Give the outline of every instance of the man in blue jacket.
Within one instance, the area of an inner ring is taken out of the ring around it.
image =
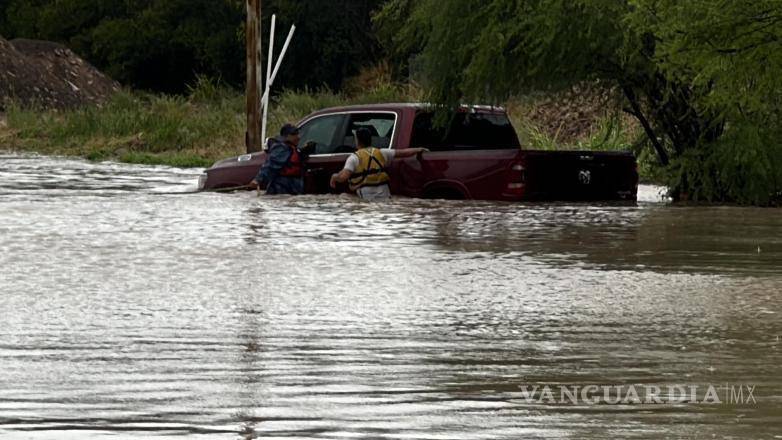
[[[303,149],[299,149],[298,145],[300,140],[298,128],[291,124],[285,124],[280,131],[280,136],[272,140],[267,155],[266,161],[255,178],[250,182],[250,186],[257,188],[262,184],[266,184],[266,194],[270,195],[281,194],[287,194],[296,195],[304,193],[304,182],[303,178],[306,161],[312,148],[309,144]]]

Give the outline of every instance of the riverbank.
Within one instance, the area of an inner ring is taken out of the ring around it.
[[[78,156],[97,161],[111,160],[129,163],[160,164],[182,167],[205,167],[222,158],[244,153],[245,115],[243,94],[202,78],[183,96],[156,95],[127,91],[117,92],[106,104],[70,110],[47,110],[9,104],[4,119],[0,117],[0,146],[5,149],[56,155]],[[605,99],[592,93],[580,93],[577,99],[572,92],[561,97],[526,97],[507,102],[506,106],[524,145],[539,149],[631,150],[637,134],[634,127],[623,118],[603,113]],[[298,120],[315,110],[331,106],[385,102],[406,102],[423,100],[420,91],[414,87],[381,82],[360,85],[341,93],[327,91],[283,92],[277,96],[270,110],[269,123],[272,131],[286,122]],[[565,109],[559,113],[550,110],[559,106]]]
[[[183,167],[203,167],[225,157],[244,153],[245,119],[244,112],[245,100],[241,92],[220,86],[212,81],[202,79],[184,96],[155,95],[121,90],[103,105],[82,107],[74,110],[51,110],[10,104],[0,125],[0,146],[4,149],[55,155],[78,156],[97,161],[112,160],[129,163],[160,164]],[[326,91],[316,92],[283,92],[276,98],[269,115],[269,125],[272,129],[290,121],[296,121],[316,109],[339,105],[403,100],[402,89],[398,87],[379,87],[359,96],[351,96]]]
[[[91,160],[113,160],[130,163],[161,164],[184,167],[207,166],[217,159],[235,153],[243,143],[242,103],[238,95],[228,94],[217,88],[210,89],[205,85],[199,85],[187,96],[164,96],[125,91],[116,92],[105,104],[98,106],[87,106],[72,110],[46,110],[12,104],[7,108],[5,125],[0,125],[0,145],[7,149],[48,154],[85,157]]]

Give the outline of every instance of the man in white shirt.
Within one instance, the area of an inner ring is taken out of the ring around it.
[[[359,128],[355,135],[356,139],[357,151],[349,156],[342,171],[332,175],[330,184],[333,189],[338,183],[349,181],[350,189],[355,191],[360,198],[367,200],[386,200],[390,198],[390,189],[388,185],[390,178],[387,172],[388,166],[394,158],[404,158],[419,155],[427,150],[423,148],[410,148],[398,150],[386,149],[379,149],[371,146],[371,132],[365,128]]]

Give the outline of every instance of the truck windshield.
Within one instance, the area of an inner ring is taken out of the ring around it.
[[[520,149],[520,143],[515,131],[507,116],[503,114],[456,112],[452,117],[450,123],[444,126],[438,126],[435,122],[434,112],[421,112],[416,115],[411,140],[411,147],[424,147],[434,151],[501,149]]]

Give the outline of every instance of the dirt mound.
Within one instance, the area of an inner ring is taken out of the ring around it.
[[[26,106],[35,105],[45,108],[64,109],[105,102],[113,93],[119,90],[119,85],[64,46],[51,42],[27,40],[13,40],[9,42],[0,36],[0,111],[10,99]]]

